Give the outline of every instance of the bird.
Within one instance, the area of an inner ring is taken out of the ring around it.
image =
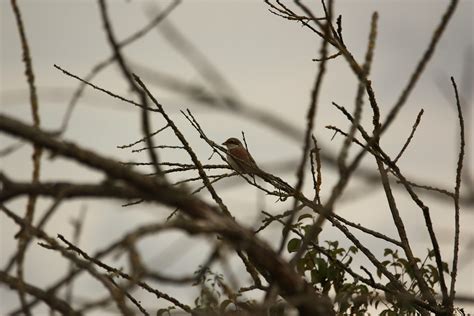
[[[222,145],[226,146],[227,150],[226,158],[229,164],[233,169],[239,173],[252,175],[260,174],[261,172],[255,161],[251,155],[248,151],[243,145],[239,139],[232,137],[225,141]]]

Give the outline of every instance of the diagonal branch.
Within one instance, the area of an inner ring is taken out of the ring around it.
[[[224,228],[220,234],[235,248],[246,252],[249,259],[269,282],[275,282],[281,290],[280,294],[297,307],[302,315],[325,315],[334,313],[331,306],[316,293],[312,287],[272,250],[270,246],[255,236],[252,231],[241,226],[232,219],[218,212],[216,208],[194,196],[190,196],[187,192],[156,181],[156,179],[147,177],[111,159],[103,157],[93,152],[66,141],[60,141],[39,130],[4,115],[0,115],[0,130],[8,134],[30,141],[55,153],[74,160],[92,168],[104,172],[109,178],[120,180],[143,193],[147,200],[154,201],[165,205],[179,208],[187,215],[194,219],[202,219],[208,221],[210,225],[218,225]]]

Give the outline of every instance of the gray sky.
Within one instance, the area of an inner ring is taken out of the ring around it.
[[[320,39],[297,23],[280,18],[270,13],[267,6],[259,1],[201,1],[185,1],[170,15],[170,20],[226,77],[238,97],[258,108],[269,111],[303,128],[311,89],[318,65],[310,60],[318,56]],[[474,0],[462,0],[432,59],[398,119],[382,139],[382,146],[394,157],[403,144],[420,109],[425,110],[422,122],[411,145],[400,162],[400,167],[408,176],[453,189],[458,148],[458,130],[454,99],[449,77],[454,76],[465,100],[472,100],[472,87],[463,82],[463,70],[474,63],[473,17]],[[53,129],[59,126],[69,98],[66,94],[78,83],[52,67],[56,64],[80,76],[87,74],[94,65],[111,54],[99,16],[97,3],[93,1],[19,1],[31,49],[39,94],[42,126]],[[378,36],[371,78],[383,116],[392,107],[425,49],[448,1],[401,1],[336,1],[336,13],[343,15],[343,31],[346,44],[360,62],[365,52],[371,13],[376,10],[379,14]],[[245,131],[254,158],[261,164],[300,157],[300,144],[246,118],[214,112],[158,87],[152,88],[188,137],[203,161],[212,154],[178,111],[189,107],[213,139],[221,141]],[[85,98],[77,107],[65,137],[103,154],[125,160],[144,161],[146,157],[119,150],[115,146],[129,143],[141,137],[138,111],[89,89]],[[81,245],[90,252],[138,224],[165,217],[169,212],[145,205],[123,210],[117,202],[90,201],[67,203],[46,228],[50,234],[71,232],[69,221],[83,206],[88,209]],[[31,121],[17,31],[8,1],[0,1],[1,40],[0,59],[0,111],[25,121]],[[324,126],[333,124],[347,130],[348,124],[332,105],[332,101],[352,109],[357,81],[342,57],[329,62],[318,108],[315,131],[324,151],[337,152],[342,138],[331,140],[332,134]],[[188,82],[207,82],[156,30],[152,32],[125,50],[126,59],[150,69],[172,74]],[[396,235],[382,191],[378,189],[355,200],[347,199],[338,206],[337,213],[372,228]],[[121,40],[148,22],[149,1],[109,1],[115,33]],[[65,269],[64,261],[35,245],[27,261],[28,280],[35,284],[46,285]],[[239,186],[223,189],[222,195],[239,221],[252,225],[259,215],[255,205],[258,196],[253,189]],[[415,249],[421,257],[430,243],[419,210],[402,191],[395,191]],[[453,208],[451,203],[426,196],[444,253],[452,253]],[[41,178],[86,181],[101,179],[101,175],[61,159],[44,159]],[[24,147],[15,155],[0,159],[0,169],[12,178],[28,180],[31,172],[30,147]],[[172,263],[175,270],[191,272],[206,246],[204,241],[185,249],[184,256],[167,262],[163,257],[150,255],[151,262],[163,268]],[[95,79],[93,83],[125,96],[131,97],[116,66],[111,66]],[[16,245],[10,220],[0,214],[2,266]],[[460,270],[458,292],[474,295],[472,257],[470,263]],[[471,226],[474,211],[473,207],[462,210],[462,250],[474,237]],[[0,313],[10,310],[17,303],[17,296],[0,287]],[[323,165],[323,196],[329,193],[338,173]],[[161,248],[176,237],[169,237],[144,243],[144,249]],[[183,153],[166,151],[160,154],[165,161],[186,161]],[[172,293],[184,300],[192,301],[191,292],[173,288]],[[285,208],[268,199],[265,208],[276,213]],[[328,227],[325,237],[329,239],[341,238],[341,243],[348,244],[338,233]],[[177,144],[172,134],[164,133],[159,140],[167,144]],[[24,199],[9,204],[22,215]],[[271,240],[281,236],[277,228],[263,235]],[[366,240],[381,255],[384,246],[373,240]],[[77,286],[86,290],[97,284],[87,279]],[[472,136],[468,135],[471,159],[467,163],[473,166]],[[365,107],[364,122],[370,124],[370,107]],[[14,141],[10,138],[0,135],[2,147]],[[366,159],[362,165],[375,169],[373,159]],[[281,175],[294,182],[294,171]],[[49,201],[40,201],[39,210],[47,209]],[[51,88],[68,88],[62,92],[51,92]],[[469,111],[465,120],[472,121],[473,111]],[[153,127],[163,126],[158,118]],[[469,256],[465,253],[460,257],[467,262]],[[168,2],[159,1],[160,7],[165,7]],[[210,162],[221,163],[215,156]],[[310,182],[305,190],[311,192]]]

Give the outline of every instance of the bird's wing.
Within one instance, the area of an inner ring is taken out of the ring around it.
[[[236,158],[242,160],[242,161],[246,161],[250,160],[250,161],[254,162],[254,160],[250,154],[249,155],[248,151],[241,147],[239,148],[235,148],[231,150],[231,154]]]

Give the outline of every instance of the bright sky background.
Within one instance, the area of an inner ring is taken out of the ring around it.
[[[274,16],[262,1],[184,1],[168,18],[225,76],[241,100],[277,115],[303,129],[311,89],[318,65],[310,59],[318,57],[320,39],[297,23]],[[459,5],[438,46],[435,54],[399,117],[382,139],[383,148],[394,157],[402,146],[420,109],[424,109],[425,113],[412,143],[400,161],[401,170],[410,178],[449,188],[454,188],[459,131],[453,93],[449,77],[454,76],[464,100],[472,103],[472,66],[474,62],[474,0],[463,0]],[[95,64],[111,55],[95,1],[19,1],[33,58],[33,64],[39,91],[42,126],[48,129],[58,128],[71,93],[78,83],[54,68],[56,64],[80,76],[85,76]],[[343,15],[343,33],[346,44],[360,62],[365,52],[371,13],[376,10],[379,14],[379,28],[371,79],[383,116],[392,107],[425,49],[447,5],[447,1],[341,1],[336,2],[336,13]],[[212,152],[196,135],[179,111],[190,107],[210,137],[219,142],[245,131],[253,156],[261,164],[300,158],[300,144],[247,118],[216,112],[158,87],[152,87],[154,92],[189,138],[204,163]],[[141,137],[139,111],[90,89],[74,114],[64,138],[121,160],[145,161],[147,156],[116,149],[117,145],[127,144]],[[57,233],[71,235],[70,219],[77,217],[81,209],[88,209],[80,246],[90,253],[140,224],[166,217],[170,211],[146,204],[123,210],[118,202],[90,200],[65,204],[45,229],[53,236]],[[0,112],[25,121],[32,122],[18,36],[9,1],[0,1],[1,44],[0,57]],[[315,132],[324,152],[338,152],[341,137],[331,140],[333,133],[325,129],[325,125],[335,125],[347,130],[348,124],[332,105],[332,100],[352,110],[357,81],[342,57],[329,61],[318,108]],[[192,65],[169,44],[159,32],[152,32],[125,50],[127,59],[150,69],[172,74],[188,82],[206,83]],[[180,273],[191,272],[206,255],[206,240],[179,236],[175,234],[147,240],[142,245],[149,256],[146,261],[157,268]],[[379,188],[358,198],[347,198],[338,205],[338,214],[377,230],[396,236],[383,192]],[[114,30],[120,40],[148,23],[149,1],[109,1]],[[474,208],[464,206],[462,212],[461,266],[458,279],[458,293],[474,296],[473,230]],[[46,286],[67,268],[63,259],[34,244],[26,262],[28,282]],[[252,225],[260,215],[256,201],[261,199],[254,189],[240,185],[221,187],[222,196],[239,222]],[[399,207],[418,256],[424,257],[429,240],[420,211],[402,190],[395,190]],[[454,218],[452,202],[426,196],[446,260],[451,263]],[[101,180],[102,175],[62,159],[49,160],[45,154],[40,179],[86,181]],[[25,146],[14,155],[0,159],[0,170],[16,180],[28,180],[31,176],[31,147]],[[117,67],[111,66],[94,80],[95,84],[127,97],[131,96]],[[1,214],[1,267],[17,245],[12,237],[16,229],[8,218]],[[17,305],[17,295],[2,287],[0,291],[0,315]],[[332,168],[323,165],[323,195],[327,196],[338,174]],[[76,294],[87,288],[91,296],[104,293],[93,279],[85,279],[78,283]],[[196,292],[173,287],[159,287],[190,304]],[[183,152],[161,151],[163,161],[188,161]],[[327,225],[323,239],[338,239],[345,246],[349,242]],[[276,214],[286,209],[269,198],[263,203],[266,210]],[[383,254],[384,243],[360,236],[378,254]],[[275,226],[263,235],[271,242],[280,238],[279,227]],[[157,143],[178,144],[170,132],[161,135]],[[21,215],[24,211],[24,199],[7,204]],[[470,149],[467,164],[474,165],[472,135],[467,133]],[[0,135],[0,148],[13,143],[13,139]],[[42,200],[38,206],[38,215],[48,208],[50,201]],[[374,159],[367,158],[362,165],[375,171]],[[366,127],[370,124],[370,107],[364,109]],[[294,171],[279,174],[294,183]],[[473,110],[465,113],[465,121],[473,121]],[[471,71],[471,86],[462,78]],[[353,181],[349,193],[359,186],[361,181]],[[163,126],[160,118],[153,122],[156,128]],[[309,177],[306,192],[312,192]],[[368,264],[361,256],[356,263]],[[314,11],[321,16],[319,3]],[[221,163],[216,156],[210,162]],[[168,2],[159,1],[163,9]],[[474,312],[472,305],[465,312]],[[110,261],[117,266],[122,263]]]

